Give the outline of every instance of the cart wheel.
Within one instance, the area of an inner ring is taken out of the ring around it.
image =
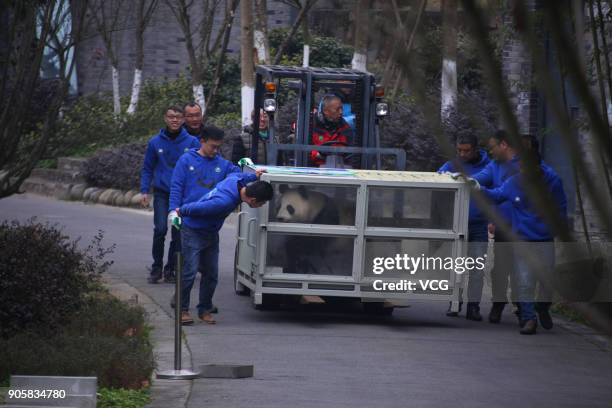
[[[235,250],[234,269],[234,289],[236,294],[242,296],[246,296],[250,293],[250,289],[238,281],[238,247],[239,243],[237,242]]]
[[[394,309],[394,307],[385,307],[384,302],[362,302],[363,308],[366,313],[379,316],[392,316]]]

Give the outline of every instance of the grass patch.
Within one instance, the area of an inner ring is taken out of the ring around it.
[[[149,389],[134,390],[126,389],[118,389],[102,388],[98,390],[97,407],[100,408],[141,408],[147,405],[151,400]]]
[[[559,302],[561,303],[554,303],[551,307],[551,312],[564,318],[570,321],[588,326],[592,326],[592,323],[582,314],[574,309],[567,303]]]

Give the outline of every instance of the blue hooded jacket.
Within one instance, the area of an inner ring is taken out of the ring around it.
[[[458,172],[462,170],[469,176],[477,173],[484,169],[490,161],[486,152],[482,148],[479,152],[479,159],[474,163],[462,162],[463,169],[459,166],[456,160],[448,161],[440,167],[438,171],[439,173],[448,172]],[[474,234],[477,231],[482,234],[486,234],[487,220],[485,216],[477,206],[475,200],[470,200],[469,213],[468,228],[470,235]]]
[[[524,181],[521,174],[516,174],[505,181],[500,187],[493,189],[484,189],[480,190],[488,197],[497,203],[505,202],[509,204],[512,211],[512,223],[513,229],[524,241],[550,241],[554,238],[550,228],[538,215],[535,207],[532,206],[524,191],[523,185]],[[567,201],[561,180],[551,167],[541,163],[540,168],[542,172],[543,181],[557,206],[562,219],[567,221]]]
[[[170,211],[180,207],[186,204],[198,201],[213,189],[216,185],[227,177],[230,173],[240,173],[240,167],[234,165],[217,154],[214,158],[205,157],[199,154],[197,149],[192,149],[182,156],[179,160],[173,173],[170,193],[169,208]],[[191,221],[189,219],[185,220],[187,226],[196,229],[200,228],[205,224],[199,224],[199,220]]]
[[[497,160],[490,160],[483,170],[471,176],[473,178],[483,187],[490,189],[494,189],[499,187],[509,178],[519,172],[519,159],[516,155],[509,161],[505,162],[501,162]],[[510,223],[512,219],[512,210],[510,202],[503,202],[498,205],[498,210],[503,218]]]
[[[195,228],[208,232],[218,232],[221,228],[227,216],[240,204],[241,200],[239,190],[249,183],[257,180],[255,173],[234,173],[229,175],[226,179],[218,183],[217,186],[204,196],[201,200],[186,204],[180,207],[180,214],[183,219],[183,224],[190,228]]]
[[[170,185],[173,171],[178,160],[184,153],[193,148],[200,148],[200,143],[198,139],[190,135],[182,128],[176,139],[172,140],[168,135],[166,129],[161,129],[158,135],[154,136],[148,143],[141,173],[141,185],[140,189],[141,193],[148,193],[152,180],[154,189],[168,193],[170,190]]]

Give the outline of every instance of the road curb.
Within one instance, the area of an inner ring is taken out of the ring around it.
[[[172,369],[174,362],[174,319],[170,316],[148,295],[115,276],[107,275],[105,279],[105,283],[111,293],[119,299],[133,304],[137,303],[145,309],[148,323],[153,327],[151,334],[151,340],[153,344],[157,369]],[[192,380],[166,380],[156,379],[153,374],[150,390],[152,402],[146,406],[151,408],[186,407],[191,394]],[[182,363],[185,368],[193,367],[192,358],[186,336],[183,336],[183,343]]]

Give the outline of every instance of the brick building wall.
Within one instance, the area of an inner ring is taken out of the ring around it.
[[[144,35],[144,57],[143,80],[171,78],[175,78],[180,74],[188,74],[189,59],[187,53],[184,36],[176,19],[164,1],[160,2]],[[102,39],[91,27],[88,31],[88,40],[81,43],[76,49],[78,85],[79,94],[86,95],[112,91],[111,66]],[[135,2],[123,2],[121,13],[123,21],[119,26],[115,36],[119,59],[120,91],[122,95],[130,94],[135,60],[134,8]],[[295,10],[278,0],[268,0],[268,21],[269,29],[290,25],[295,17]],[[236,58],[240,55],[240,15],[238,7],[231,33],[228,49],[228,56]],[[214,32],[217,32],[224,18],[225,1],[221,1],[214,19]],[[195,22],[201,13],[202,5],[196,1],[192,7]],[[199,29],[194,21],[194,30]]]

